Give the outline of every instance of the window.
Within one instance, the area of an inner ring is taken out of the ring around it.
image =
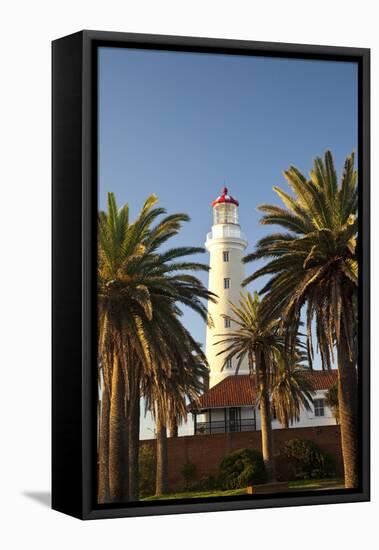
[[[228,427],[230,432],[241,431],[241,427],[240,408],[233,407],[229,409],[229,425]]]
[[[231,324],[231,321],[229,317],[225,317],[224,320],[224,328],[230,328]]]
[[[224,278],[224,289],[229,289],[230,287],[230,278]]]
[[[232,359],[228,359],[225,365],[225,366],[227,369],[231,369],[232,367]]]
[[[213,212],[214,224],[238,224],[238,209],[236,205],[232,203],[219,203],[213,208]]]
[[[324,399],[314,399],[314,413],[316,417],[322,417],[325,415],[324,408]]]
[[[225,262],[229,262],[229,251],[223,251],[223,261]]]

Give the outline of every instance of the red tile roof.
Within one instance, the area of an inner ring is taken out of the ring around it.
[[[337,382],[338,376],[338,372],[337,368],[332,370],[328,370],[322,371],[323,370],[315,371],[317,370],[312,371],[308,371],[306,374],[310,379],[312,383],[314,391],[321,390],[327,390]]]
[[[214,408],[238,406],[250,406],[255,402],[256,396],[256,389],[251,380],[249,375],[230,375],[216,385],[211,388],[199,398],[199,402],[197,407],[189,405],[189,410]],[[311,381],[315,391],[328,389],[337,382],[337,368],[330,371],[307,371],[306,375]]]

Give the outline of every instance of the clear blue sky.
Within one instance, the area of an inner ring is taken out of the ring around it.
[[[269,230],[259,225],[260,214],[257,210],[258,204],[278,201],[272,187],[278,185],[287,189],[282,173],[291,163],[308,174],[313,158],[329,148],[333,153],[339,172],[346,156],[353,150],[357,151],[357,65],[352,63],[219,55],[110,48],[101,48],[99,54],[99,208],[105,209],[107,191],[115,192],[119,204],[129,203],[132,215],[136,215],[147,196],[156,192],[162,205],[170,212],[185,211],[192,218],[172,244],[202,246],[212,223],[211,202],[219,193],[225,181],[230,193],[240,201],[240,224],[249,241],[248,251],[253,249],[255,242]],[[195,315],[186,310],[184,322],[198,340],[204,343],[205,327]],[[249,273],[259,265],[247,264],[245,273]],[[205,254],[195,259],[209,262]],[[248,290],[260,289],[258,282]]]

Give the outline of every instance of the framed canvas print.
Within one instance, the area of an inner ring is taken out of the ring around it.
[[[369,50],[365,49],[85,31],[53,41],[53,508],[82,519],[366,501],[369,497]]]

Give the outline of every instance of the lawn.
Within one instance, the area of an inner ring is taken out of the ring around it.
[[[300,480],[289,482],[289,489],[308,489],[310,488],[315,489],[324,489],[333,487],[334,488],[344,488],[343,480],[339,478],[329,478],[327,479],[316,479]]]
[[[154,496],[147,497],[140,500],[146,501],[178,499],[201,498],[246,495],[246,489],[235,489],[233,490],[228,490],[224,491],[220,490],[199,491],[172,493],[160,497]],[[292,491],[309,489],[322,490],[333,488],[343,488],[343,483],[341,479],[334,478],[336,479],[314,479],[293,481],[288,483],[288,489]]]
[[[202,491],[171,493],[160,497],[154,496],[147,497],[141,500],[145,501],[150,501],[164,499],[164,500],[171,499],[203,498],[207,497],[228,496],[241,495],[246,494],[246,489],[235,489],[233,490],[228,490],[224,491],[220,490]]]

